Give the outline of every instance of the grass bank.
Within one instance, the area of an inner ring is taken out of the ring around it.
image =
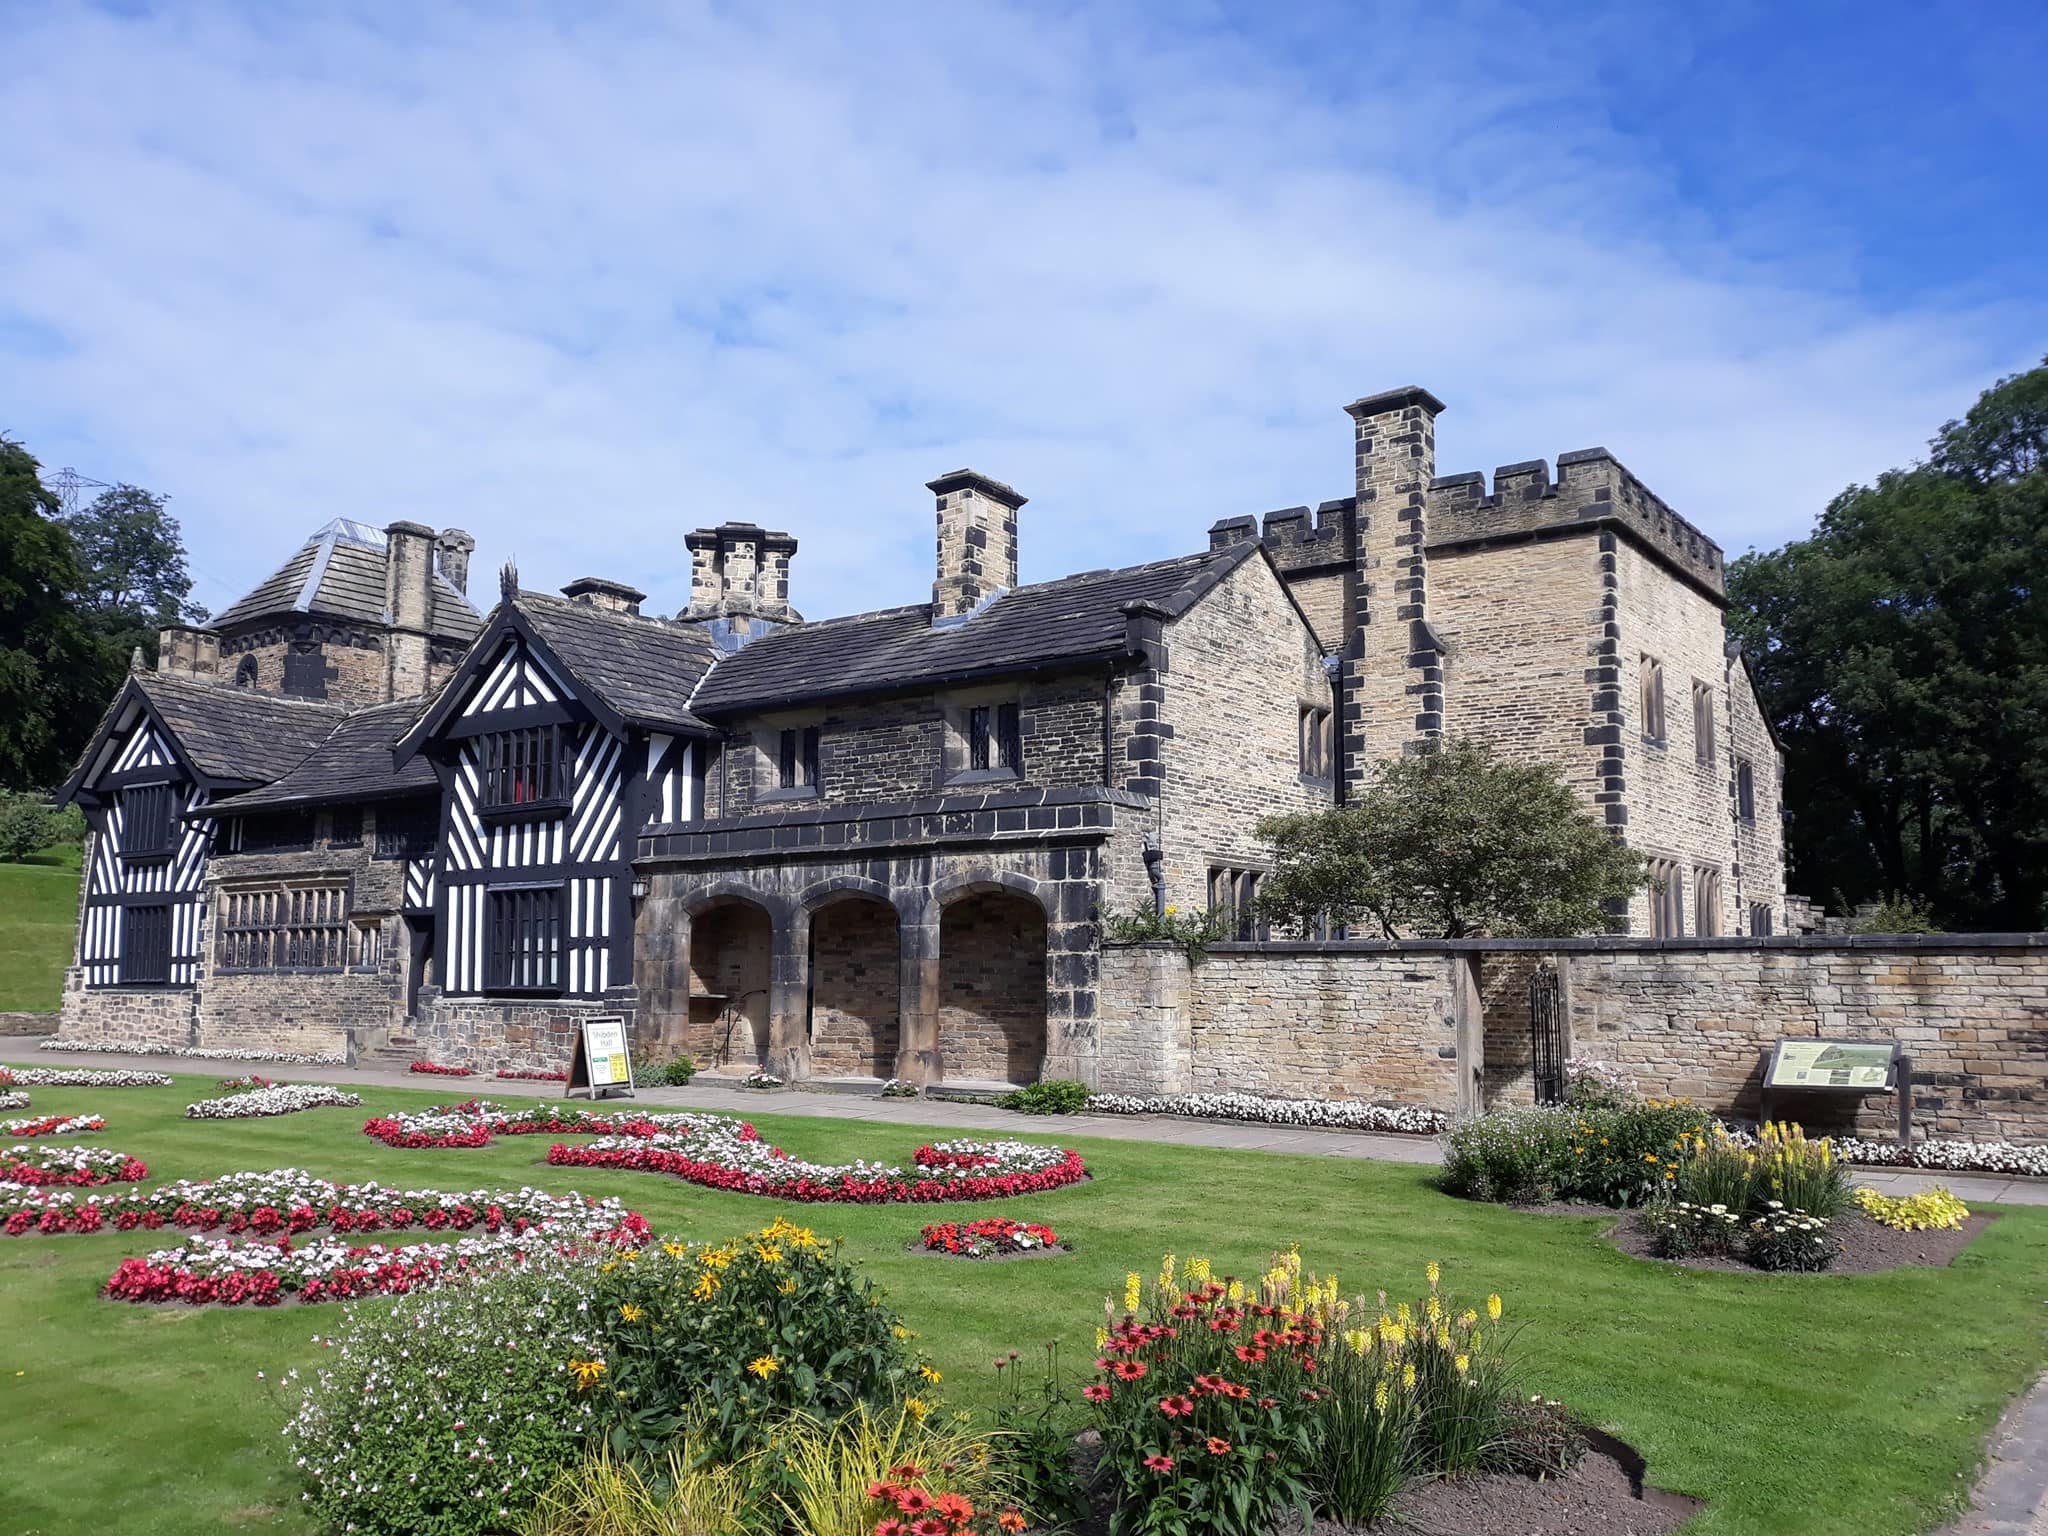
[[[545,1167],[543,1138],[502,1138],[486,1150],[393,1151],[359,1134],[365,1114],[489,1091],[451,1083],[437,1093],[369,1089],[363,1111],[319,1110],[269,1121],[185,1122],[182,1105],[213,1089],[210,1075],[180,1078],[176,1089],[33,1090],[35,1111],[104,1113],[110,1129],[96,1142],[144,1158],[155,1180],[294,1166],[331,1178],[453,1190],[527,1185],[625,1197],[666,1235],[720,1238],[784,1214],[839,1238],[891,1296],[944,1372],[949,1402],[970,1408],[985,1399],[996,1354],[1059,1339],[1071,1363],[1086,1369],[1103,1300],[1131,1269],[1151,1273],[1166,1249],[1245,1273],[1291,1242],[1350,1290],[1414,1292],[1431,1258],[1460,1297],[1504,1296],[1529,1382],[1643,1449],[1656,1482],[1709,1500],[1699,1536],[1791,1532],[1897,1536],[1929,1529],[1958,1506],[1997,1413],[2048,1361],[2048,1211],[2008,1211],[1949,1270],[1816,1278],[1694,1272],[1628,1258],[1600,1239],[1602,1219],[1540,1216],[1455,1201],[1433,1189],[1424,1167],[1057,1137],[1057,1125],[1030,1127],[1085,1153],[1092,1182],[1042,1196],[970,1207],[804,1207],[694,1188],[657,1175]],[[0,1401],[6,1408],[0,1527],[40,1536],[307,1529],[279,1428],[286,1411],[277,1376],[316,1364],[328,1307],[252,1312],[129,1307],[100,1302],[94,1293],[121,1257],[171,1240],[114,1234],[0,1240]],[[906,1253],[919,1225],[964,1211],[1042,1219],[1079,1246],[1073,1257],[981,1267]],[[763,1136],[802,1155],[906,1160],[919,1141],[953,1132],[760,1115]]]
[[[77,912],[81,845],[71,844],[41,851],[20,862],[0,862],[0,1012],[57,1010],[60,1003],[63,971],[70,962]]]

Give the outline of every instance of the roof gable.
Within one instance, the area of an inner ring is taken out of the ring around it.
[[[137,720],[146,716],[157,726],[183,772],[206,787],[230,789],[268,783],[293,770],[332,730],[344,713],[337,707],[150,673],[131,675],[115,699],[58,798],[68,801],[112,771],[118,744],[127,742]]]

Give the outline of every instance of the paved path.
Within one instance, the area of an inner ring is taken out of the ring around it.
[[[1441,1160],[1436,1140],[1423,1137],[1161,1117],[1076,1114],[1040,1120],[982,1104],[938,1100],[888,1099],[856,1093],[745,1090],[701,1077],[686,1088],[640,1089],[636,1100],[652,1105],[752,1115],[783,1114],[1006,1133],[1029,1130],[1084,1137],[1424,1164]],[[339,1067],[233,1062],[178,1057],[35,1050],[0,1041],[0,1058],[24,1065],[111,1067],[226,1076],[248,1071],[295,1080],[447,1092],[450,1097],[560,1097],[561,1084],[480,1077],[443,1079],[380,1066]],[[1887,1193],[1912,1193],[1941,1184],[1970,1204],[2048,1205],[2048,1180],[1876,1168],[1857,1170],[1857,1182]]]
[[[1935,1536],[2048,1536],[2048,1375],[2008,1408],[1990,1442],[1986,1472],[1973,1494],[1971,1512]]]

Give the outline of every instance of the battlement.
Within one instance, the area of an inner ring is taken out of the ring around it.
[[[1312,512],[1304,505],[1267,512],[1261,520],[1248,515],[1220,520],[1210,528],[1210,548],[1219,549],[1252,539],[1259,539],[1282,571],[1298,570],[1350,561],[1356,549],[1353,528],[1356,497],[1323,501]]]
[[[1675,512],[1602,447],[1561,453],[1554,480],[1547,460],[1531,460],[1496,468],[1490,494],[1483,473],[1471,472],[1439,477],[1430,482],[1427,494],[1427,548],[1433,549],[1535,536],[1573,526],[1604,524],[1627,531],[1683,576],[1719,596],[1724,593],[1724,556],[1718,545]]]

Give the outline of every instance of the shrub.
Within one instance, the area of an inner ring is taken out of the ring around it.
[[[1835,1158],[1830,1140],[1808,1141],[1799,1125],[1773,1121],[1760,1129],[1750,1193],[1750,1210],[1759,1213],[1772,1206],[1788,1207],[1829,1220],[1847,1208],[1850,1188],[1847,1165]]]
[[[1666,1259],[1685,1259],[1705,1254],[1716,1255],[1731,1252],[1741,1238],[1741,1213],[1721,1203],[1704,1206],[1685,1200],[1653,1202],[1644,1212],[1655,1256]]]
[[[634,1075],[635,1087],[688,1086],[698,1070],[693,1058],[687,1055],[681,1055],[669,1061],[637,1064]]]
[[[1086,1085],[1074,1080],[1052,1079],[1035,1082],[1004,1095],[999,1102],[1001,1107],[1023,1113],[1039,1115],[1076,1113],[1086,1108],[1090,1094]]]
[[[1045,1367],[1037,1382],[1028,1385],[1015,1350],[994,1362],[998,1380],[993,1419],[996,1431],[990,1443],[1005,1492],[1039,1531],[1057,1531],[1080,1521],[1088,1512],[1086,1492],[1073,1471],[1070,1431],[1064,1420],[1064,1398],[1056,1341],[1045,1345]]]
[[[1591,1058],[1573,1057],[1565,1063],[1566,1102],[1582,1109],[1617,1107],[1634,1102],[1637,1097],[1633,1083],[1624,1070],[1614,1064]]]
[[[603,1346],[582,1309],[591,1272],[582,1264],[537,1261],[535,1266],[488,1280],[406,1297],[390,1308],[351,1310],[285,1428],[301,1469],[311,1511],[335,1529],[390,1536],[458,1536],[501,1529],[522,1516],[557,1471],[577,1458],[596,1421],[596,1404],[607,1372]]]
[[[1884,1226],[1903,1231],[1950,1230],[1960,1227],[1970,1214],[1966,1204],[1945,1188],[1937,1187],[1911,1196],[1887,1196],[1866,1188],[1855,1189],[1854,1200],[1863,1213]]]
[[[1776,1271],[1818,1271],[1829,1266],[1839,1252],[1839,1244],[1829,1231],[1827,1219],[1798,1209],[1786,1208],[1774,1201],[1765,1214],[1750,1223],[1744,1243],[1744,1257],[1756,1267]]]
[[[760,1527],[760,1516],[767,1497],[756,1457],[713,1467],[702,1466],[686,1445],[669,1451],[649,1475],[634,1462],[615,1459],[603,1445],[583,1460],[562,1470],[538,1497],[523,1527],[526,1536],[746,1536]]]
[[[921,1382],[936,1383],[939,1374],[908,1359],[904,1341],[910,1336],[865,1278],[808,1230],[779,1219],[766,1228],[719,1244],[662,1244],[599,1266],[589,1309],[606,1334],[606,1425],[615,1453],[661,1452],[679,1433],[693,1436],[707,1453],[729,1459],[764,1444],[771,1422],[796,1410],[832,1418],[863,1405],[909,1401]]]
[[[1634,1206],[1671,1191],[1691,1147],[1706,1133],[1711,1118],[1686,1101],[1650,1099],[1616,1108],[1585,1111],[1575,1115],[1567,1168],[1557,1181],[1561,1196],[1615,1206]]]
[[[1003,1502],[1006,1490],[988,1441],[959,1418],[943,1425],[905,1405],[877,1409],[864,1404],[835,1419],[801,1416],[786,1426],[776,1445],[786,1486],[776,1497],[791,1528],[805,1536],[872,1536],[886,1520],[899,1532],[913,1531],[916,1517],[939,1519],[948,1532],[989,1526],[987,1504]],[[1023,1520],[1005,1509],[1002,1529],[1022,1529]]]
[[[69,823],[39,795],[0,790],[0,860],[18,861],[39,850],[64,839],[64,833]]]
[[[1232,915],[1222,909],[1201,908],[1189,914],[1176,905],[1169,905],[1159,912],[1145,906],[1129,912],[1111,910],[1102,915],[1103,936],[1108,943],[1123,945],[1163,941],[1179,946],[1192,964],[1199,963],[1208,946],[1230,937],[1233,931]]]
[[[1563,1175],[1577,1113],[1567,1108],[1540,1107],[1498,1110],[1458,1125],[1445,1138],[1443,1185],[1450,1193],[1481,1200],[1529,1204],[1554,1198]]]

